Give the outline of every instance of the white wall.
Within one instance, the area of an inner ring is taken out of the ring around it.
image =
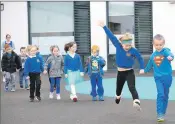
[[[107,62],[107,38],[104,31],[101,27],[97,26],[97,22],[100,20],[103,20],[106,25],[106,2],[90,2],[90,12],[91,18],[90,16],[91,20],[91,45],[98,45],[100,48],[100,54],[106,61]],[[107,70],[107,63],[106,65],[104,68],[104,70]]]
[[[29,45],[28,44],[28,21],[27,6],[27,2],[1,2],[4,3],[4,11],[1,11],[1,43],[5,40],[5,36],[6,34],[10,34],[12,38],[11,40],[14,41],[16,47],[15,52],[19,53],[20,51],[20,47]]]
[[[174,35],[175,37],[175,30],[174,32],[175,26],[175,4],[171,4],[168,2],[153,2],[153,35],[157,34],[161,34],[165,37],[166,43],[166,47],[170,48],[173,54],[175,55],[175,40]],[[175,70],[175,61],[172,62],[173,70]]]

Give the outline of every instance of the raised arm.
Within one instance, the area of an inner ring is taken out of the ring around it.
[[[120,43],[116,36],[114,36],[114,35],[107,26],[105,26],[104,22],[100,21],[99,21],[98,25],[103,28],[107,36],[111,41],[114,46],[116,47],[120,46]]]

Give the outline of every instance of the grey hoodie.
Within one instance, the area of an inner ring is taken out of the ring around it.
[[[57,56],[51,55],[47,60],[45,63],[44,69],[47,70],[48,69],[48,65],[51,64],[49,71],[49,77],[61,77],[63,73],[64,67],[64,61],[62,56],[61,55]]]

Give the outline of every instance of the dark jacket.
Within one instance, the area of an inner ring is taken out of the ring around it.
[[[10,57],[8,53],[4,53],[2,59],[1,63],[2,71],[4,71],[12,73],[16,72],[16,69],[21,69],[22,67],[21,59],[20,58],[16,53],[12,51],[11,55]]]

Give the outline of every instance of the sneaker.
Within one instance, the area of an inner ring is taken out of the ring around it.
[[[60,94],[55,95],[57,96],[57,100],[60,100],[61,99]]]
[[[99,96],[99,101],[104,101],[104,97],[103,96]]]
[[[36,97],[37,102],[38,101],[41,101],[41,97]]]
[[[73,100],[73,102],[77,102],[78,101],[77,97],[74,97]]]
[[[97,97],[92,97],[92,101],[97,101]]]
[[[50,92],[49,98],[52,99],[53,99],[53,93]]]
[[[157,118],[157,122],[164,122],[166,120],[162,117],[158,117],[160,118]]]
[[[30,98],[30,102],[34,102],[34,98]]]
[[[133,107],[137,109],[139,111],[141,111],[140,102],[138,99],[135,99],[133,102]]]
[[[12,87],[11,92],[15,92],[15,89],[13,88]]]
[[[121,97],[120,96],[116,96],[116,97],[115,101],[117,105],[118,104],[120,103]]]
[[[27,86],[26,90],[30,90],[29,86],[28,88]]]
[[[73,102],[77,102],[78,100],[76,95],[72,95],[72,93],[70,97],[72,101],[73,99]]]
[[[20,88],[23,88],[22,84],[21,86],[20,84]]]
[[[7,93],[8,89],[8,86],[4,87],[4,89]]]

